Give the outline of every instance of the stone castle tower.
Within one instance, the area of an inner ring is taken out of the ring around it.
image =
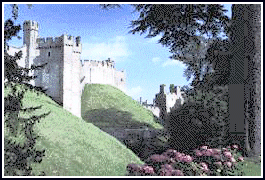
[[[108,84],[115,86],[121,90],[125,90],[125,71],[117,71],[114,67],[114,62],[109,59],[104,61],[97,61],[85,60],[83,65],[81,62],[82,45],[80,36],[75,37],[64,34],[58,37],[54,37],[40,38],[38,34],[39,28],[38,22],[30,20],[26,20],[23,25],[23,46],[19,48],[13,47],[9,48],[8,53],[12,55],[22,49],[23,57],[19,60],[18,65],[29,68],[32,65],[41,65],[47,63],[47,64],[43,69],[35,70],[30,74],[38,77],[30,82],[33,85],[42,87],[47,90],[47,94],[60,104],[67,110],[79,117],[81,117],[81,95],[85,84],[93,83]]]

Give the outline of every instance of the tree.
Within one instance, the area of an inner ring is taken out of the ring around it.
[[[175,92],[175,88],[174,84],[170,84],[170,93],[174,93]]]
[[[261,5],[257,4],[246,4],[242,5],[238,4],[234,4],[232,7],[232,19],[230,35],[230,48],[232,56],[231,63],[232,61],[232,68],[230,82],[232,89],[232,85],[239,90],[242,89],[244,92],[244,112],[245,134],[246,136],[245,141],[245,145],[246,155],[251,156],[259,156],[261,153],[261,84],[261,17]],[[230,96],[234,95],[231,92]]]
[[[231,100],[232,95],[231,93],[234,87],[236,93],[238,88],[243,88],[230,85],[243,85],[244,96],[239,99],[245,99],[240,104],[245,104],[245,110],[239,114],[245,113],[245,129],[246,138],[245,145],[249,155],[251,150],[254,155],[260,154],[260,143],[261,99],[261,80],[260,76],[261,72],[260,45],[261,10],[260,5],[241,5],[237,4],[232,6],[232,22],[224,14],[225,11],[222,5],[203,5],[199,4],[195,5],[188,4],[182,5],[164,4],[135,4],[135,10],[139,12],[139,18],[132,21],[131,30],[133,34],[138,33],[142,34],[147,33],[147,37],[151,38],[162,34],[162,38],[158,41],[163,45],[169,47],[172,59],[181,61],[188,65],[185,72],[188,78],[193,74],[195,78],[192,84],[195,88],[200,89],[207,88],[208,90],[218,86],[224,86],[229,84],[230,104],[238,100]],[[206,57],[195,57],[199,48],[203,48],[203,40],[202,35],[207,35],[207,50]],[[229,40],[222,40],[218,39],[218,34],[223,30],[229,38]],[[206,66],[206,74],[201,73],[201,67]],[[212,67],[213,72],[209,72],[209,67]],[[203,81],[199,80],[203,74]],[[235,112],[229,112],[230,115]]]
[[[216,4],[173,4],[133,4],[135,11],[139,12],[139,16],[137,20],[131,21],[131,29],[133,29],[129,32],[133,34],[138,33],[142,34],[147,33],[146,37],[151,38],[161,34],[162,37],[159,41],[160,44],[169,48],[172,54],[171,58],[174,60],[179,60],[188,66],[185,73],[188,79],[194,74],[195,82],[199,82],[199,81],[203,74],[202,69],[209,64],[204,57],[211,39],[217,39],[220,32],[227,29],[228,21],[228,17],[224,14],[226,11],[222,5]],[[100,6],[106,9],[116,7],[116,5],[108,4]],[[206,39],[202,36],[208,37]]]
[[[35,146],[36,140],[38,137],[33,130],[34,124],[44,117],[48,115],[50,112],[37,116],[32,116],[28,118],[24,118],[20,117],[20,112],[28,112],[28,113],[41,108],[41,106],[35,107],[23,108],[22,100],[26,92],[30,90],[32,91],[34,90],[41,91],[41,88],[35,87],[27,83],[35,77],[29,76],[28,71],[41,68],[45,65],[37,66],[33,66],[29,69],[20,67],[18,66],[17,61],[21,58],[22,54],[21,51],[12,56],[7,53],[8,47],[8,42],[12,37],[16,37],[20,29],[20,25],[15,25],[14,20],[16,20],[18,16],[18,5],[12,5],[13,20],[9,19],[4,23],[4,68],[5,90],[9,91],[4,100],[4,128],[5,132],[4,143],[4,175],[14,176],[15,175],[22,175],[26,176],[33,175],[31,165],[32,162],[39,163],[42,161],[42,158],[45,154],[45,150],[37,150]],[[25,140],[21,142],[17,142],[17,141],[13,139],[21,135]],[[46,173],[42,172],[42,176]]]
[[[190,52],[198,52],[196,46],[205,45],[201,43],[206,39],[201,37],[205,35],[210,38],[213,39],[217,38],[222,29],[227,27],[228,17],[224,15],[225,10],[222,5],[214,4],[215,5],[191,4],[149,4],[145,5],[140,4],[134,5],[136,10],[140,13],[138,20],[133,20],[131,26],[132,30],[130,32],[134,34],[138,33],[142,34],[147,33],[147,37],[151,38],[161,34],[162,38],[158,42],[165,46],[169,48],[172,54],[171,58],[176,60],[180,60],[184,62],[191,56],[195,56]]]

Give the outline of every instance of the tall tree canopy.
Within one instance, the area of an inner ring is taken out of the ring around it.
[[[136,10],[140,13],[138,20],[133,20],[131,26],[132,30],[130,32],[134,34],[137,33],[144,34],[142,33],[147,33],[147,37],[154,37],[161,34],[162,38],[158,41],[163,45],[169,47],[171,52],[173,53],[172,58],[176,59],[181,59],[186,57],[187,53],[194,50],[193,44],[198,45],[202,42],[201,35],[205,35],[209,38],[217,38],[219,34],[222,30],[227,28],[228,17],[224,14],[226,11],[222,5],[216,4],[210,4],[152,4],[137,4],[139,5],[134,5]]]

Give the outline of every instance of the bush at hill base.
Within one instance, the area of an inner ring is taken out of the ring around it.
[[[243,170],[243,163],[244,159],[238,151],[238,145],[233,145],[225,148],[220,149],[216,148],[211,148],[207,146],[201,146],[197,149],[193,150],[191,154],[185,154],[173,149],[169,149],[161,154],[155,154],[150,156],[144,165],[132,164],[127,165],[127,175],[130,176],[240,176],[244,175]]]

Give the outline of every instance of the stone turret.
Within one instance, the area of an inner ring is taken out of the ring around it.
[[[23,24],[23,44],[26,45],[27,53],[25,60],[25,66],[26,68],[30,68],[34,63],[34,60],[37,55],[35,50],[36,50],[37,45],[36,41],[38,37],[38,33],[39,27],[38,23],[35,21],[29,20],[25,20]],[[35,82],[32,80],[30,83],[34,85],[35,85]],[[28,74],[33,76],[34,72],[32,72]]]

